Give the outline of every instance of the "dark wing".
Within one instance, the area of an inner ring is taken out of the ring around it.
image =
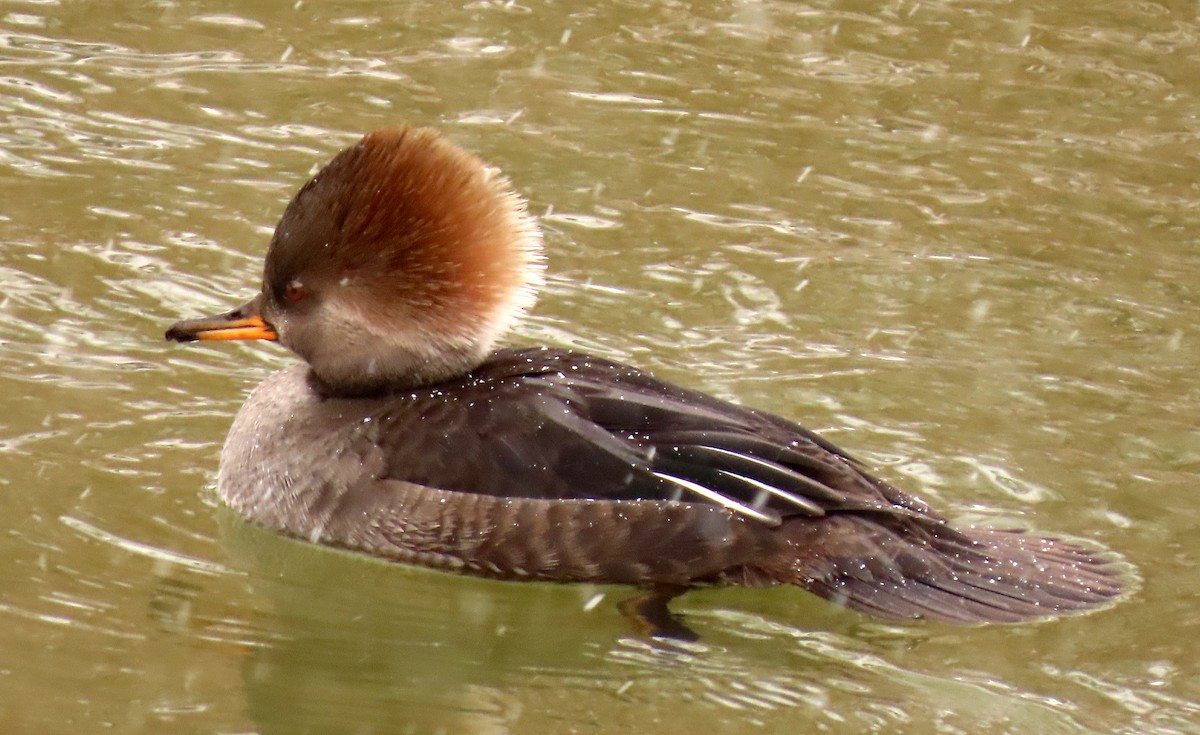
[[[500,351],[465,382],[413,397],[411,405],[389,397],[381,429],[404,432],[403,453],[387,458],[384,480],[407,480],[403,493],[444,491],[474,494],[471,513],[462,513],[463,501],[426,503],[437,512],[431,527],[444,536],[456,529],[468,528],[469,554],[458,537],[445,542],[477,573],[506,571],[548,579],[689,583],[719,581],[753,585],[787,582],[856,609],[889,618],[920,617],[954,622],[1013,621],[1093,609],[1117,599],[1132,581],[1130,569],[1116,556],[1070,540],[1004,530],[953,528],[920,501],[875,478],[839,449],[790,421],[665,383],[625,366],[562,350]],[[544,503],[544,499],[679,500],[687,504],[612,504]],[[387,538],[397,547],[413,547],[409,524]]]
[[[792,422],[659,381],[630,367],[563,350],[502,350],[460,384],[448,385],[398,408],[393,401],[383,429],[404,434],[405,455],[389,458],[386,477],[444,489],[506,497],[679,500],[720,505],[764,524],[776,526],[789,516],[820,517],[831,511],[878,512],[941,520],[925,504],[866,474],[860,465],[834,446]],[[423,431],[423,426],[438,427],[437,432]]]

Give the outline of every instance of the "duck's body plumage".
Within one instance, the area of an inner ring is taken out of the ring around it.
[[[1015,621],[1096,608],[1120,596],[1129,569],[1112,554],[1073,542],[1021,532],[954,527],[920,500],[869,474],[863,464],[792,421],[660,381],[634,368],[580,353],[550,348],[491,350],[497,336],[530,302],[541,273],[540,234],[520,201],[492,170],[430,131],[375,132],[340,154],[298,193],[283,216],[268,252],[262,293],[224,316],[178,323],[167,334],[172,340],[269,338],[292,348],[308,362],[270,376],[240,409],[221,454],[218,489],[225,502],[251,520],[291,536],[407,562],[508,579],[619,583],[676,591],[700,584],[795,585],[856,609],[889,618],[924,618],[956,622]]]
[[[952,621],[1015,620],[1104,603],[1119,587],[1098,554],[1061,541],[999,531],[957,532],[925,504],[868,474],[862,466],[821,438],[786,420],[662,382],[627,366],[569,351],[535,348],[497,351],[469,375],[433,386],[370,397],[326,397],[303,365],[278,372],[256,389],[238,414],[222,455],[219,488],[225,502],[255,522],[297,537],[407,562],[500,578],[674,586],[796,583],[820,595],[887,618],[921,617]]]

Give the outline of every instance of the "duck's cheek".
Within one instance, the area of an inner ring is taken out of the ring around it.
[[[306,341],[302,337],[302,331],[294,321],[285,316],[278,316],[271,319],[270,323],[274,326],[277,337],[277,342],[301,356],[307,358],[304,351]]]
[[[320,373],[341,371],[346,363],[353,362],[359,358],[363,350],[360,337],[353,331],[347,330],[344,324],[326,319],[324,313],[318,311],[300,318],[285,320],[279,330],[280,342],[308,362]]]

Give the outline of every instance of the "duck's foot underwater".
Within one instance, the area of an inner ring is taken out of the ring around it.
[[[700,636],[681,621],[669,610],[668,602],[688,591],[688,587],[676,585],[656,585],[618,603],[618,610],[632,622],[639,633],[648,637],[669,639],[688,642],[698,641]]]

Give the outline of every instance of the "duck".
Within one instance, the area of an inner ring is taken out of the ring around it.
[[[222,501],[250,522],[293,538],[414,565],[504,580],[627,585],[634,593],[617,607],[651,636],[694,638],[696,634],[667,607],[677,595],[700,586],[796,586],[845,608],[887,620],[926,620],[962,624],[1030,621],[1095,610],[1116,602],[1129,588],[1130,569],[1120,556],[1098,544],[1029,530],[955,524],[917,497],[877,477],[863,462],[788,418],[719,399],[603,357],[555,346],[497,347],[498,340],[534,303],[545,270],[541,229],[507,177],[431,128],[394,127],[371,132],[337,154],[302,187],[286,207],[267,248],[261,288],[249,301],[223,314],[176,322],[166,333],[167,340],[267,340],[293,351],[302,360],[265,378],[237,412],[220,454],[216,489]]]

